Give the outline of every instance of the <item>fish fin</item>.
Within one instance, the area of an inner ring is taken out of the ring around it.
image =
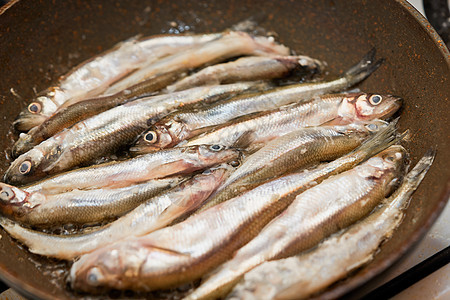
[[[353,66],[345,72],[345,77],[348,77],[352,85],[365,79],[372,73],[384,62],[383,58],[376,61],[375,60],[376,49],[372,48],[357,64]]]
[[[145,247],[154,249],[156,251],[172,255],[188,257],[192,256],[188,253],[185,253],[181,252],[171,249],[154,245],[152,244],[144,244]]]
[[[245,131],[238,137],[232,146],[233,148],[242,149],[248,148],[255,140],[255,135],[253,131]]]
[[[329,126],[342,125],[346,123],[344,121],[343,123],[343,118],[341,117],[337,117],[322,124],[319,126]]]
[[[218,126],[208,126],[206,127],[200,128],[192,130],[191,133],[191,137],[193,137],[204,133],[212,130],[216,127]]]

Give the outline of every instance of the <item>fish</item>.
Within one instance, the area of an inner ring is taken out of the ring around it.
[[[349,93],[347,94],[333,94],[318,96],[307,102],[288,105],[271,111],[264,112],[254,115],[240,117],[193,138],[181,145],[189,145],[219,143],[226,146],[231,146],[249,148],[254,152],[266,143],[275,138],[303,127],[325,125],[343,125],[351,123],[366,122],[375,119],[388,119],[401,107],[402,98],[391,95],[384,95],[369,93]]]
[[[107,289],[118,289],[151,290],[168,288],[197,279],[223,262],[231,258],[233,253],[248,242],[273,218],[283,211],[294,199],[297,194],[318,183],[330,176],[352,168],[358,163],[397,141],[394,124],[390,124],[361,145],[358,149],[336,160],[309,171],[284,176],[259,186],[239,196],[217,205],[199,214],[193,215],[182,222],[138,238],[132,238],[118,242],[84,255],[72,265],[68,279],[73,289],[94,293],[102,292]]]
[[[186,300],[201,299],[209,299],[221,296],[226,293],[241,279],[244,274],[266,261],[284,258],[300,253],[317,245],[320,241],[341,229],[349,226],[368,214],[384,199],[392,194],[398,186],[404,175],[408,166],[408,155],[405,149],[399,145],[393,145],[352,169],[326,179],[319,184],[298,195],[285,211],[275,218],[252,240],[236,252],[231,259],[213,271],[201,285],[185,298]]]
[[[53,235],[25,228],[16,223],[6,219],[0,219],[0,223],[5,230],[28,247],[30,252],[66,260],[71,260],[84,253],[90,252],[98,248],[102,248],[111,243],[132,236],[140,236],[164,227],[177,218],[199,206],[218,186],[233,168],[226,164],[197,175],[162,194],[149,199],[118,219],[94,231],[88,233],[75,235]]]
[[[187,179],[187,176],[174,176],[158,179],[150,180],[142,183],[114,189],[103,188],[87,190],[82,190],[76,189],[68,192],[57,194],[47,194],[40,191],[28,192],[20,188],[2,183],[0,183],[0,211],[2,215],[14,221],[29,227],[38,228],[51,228],[71,224],[85,225],[88,224],[98,224],[103,222],[120,216],[134,208],[146,200],[161,193],[166,190],[175,186]]]
[[[49,175],[54,175],[78,166],[87,164],[105,155],[111,154],[133,142],[139,134],[147,128],[149,123],[153,122],[173,109],[189,103],[212,102],[224,97],[252,88],[260,83],[251,82],[223,85],[199,87],[175,93],[142,98],[114,108],[82,121],[44,141],[29,151],[16,158],[4,174],[4,182],[13,185],[23,185],[37,180]]]
[[[288,55],[290,51],[286,46],[276,43],[273,38],[261,36],[253,36],[245,32],[235,31],[227,31],[220,34],[220,37],[203,44],[198,45],[184,51],[176,53],[138,70],[115,84],[109,87],[106,93],[115,93],[155,75],[182,69],[184,70],[198,67],[208,63],[210,64],[219,62],[236,56],[247,55]]]
[[[52,115],[39,125],[32,128],[26,133],[21,133],[18,140],[14,145],[12,149],[12,154],[15,158],[24,153],[30,150],[41,142],[51,137],[62,130],[71,126],[78,122],[136,98],[144,96],[148,96],[164,87],[169,83],[174,81],[181,76],[177,73],[166,73],[164,75],[149,79],[133,86],[126,90],[117,93],[113,95],[96,97],[80,101],[66,107],[63,105]]]
[[[367,124],[353,124],[342,126],[306,127],[287,134],[273,140],[256,152],[247,157],[239,167],[225,182],[196,213],[200,213],[208,208],[239,195],[271,179],[276,178],[292,171],[297,171],[325,161],[333,160],[357,148],[368,137],[386,125],[384,122],[377,121]]]
[[[318,247],[309,252],[285,259],[269,261],[262,264],[244,275],[243,279],[238,283],[226,298],[230,299],[244,299],[248,300],[255,299],[305,299],[319,292],[335,282],[345,278],[353,271],[372,261],[382,243],[391,238],[392,234],[401,223],[411,200],[412,195],[424,178],[433,162],[436,152],[432,150],[426,153],[405,177],[400,187],[390,197],[383,201],[382,206],[361,221],[322,242]]]
[[[223,84],[244,81],[248,81],[272,79],[285,77],[297,72],[307,75],[314,75],[322,73],[325,67],[325,63],[307,56],[249,56],[240,58],[234,61],[210,66],[203,69],[164,88],[168,93],[182,90],[196,86],[216,84]]]
[[[131,150],[137,153],[142,153],[161,149],[174,146],[210,130],[216,126],[230,121],[244,115],[249,114],[276,109],[288,104],[305,102],[318,95],[336,92],[357,84],[366,78],[380,66],[383,60],[375,60],[375,49],[372,49],[356,64],[350,68],[340,77],[334,80],[324,82],[300,83],[248,95],[237,96],[230,99],[218,102],[206,108],[202,109],[195,108],[191,110],[186,108],[170,114],[149,128],[136,143]]]
[[[240,155],[240,151],[219,145],[201,145],[199,146],[175,148],[148,154],[121,161],[114,161],[74,170],[45,179],[22,188],[29,193],[37,191],[46,194],[57,194],[75,190],[89,190],[101,188],[119,188],[146,181],[151,179],[155,179],[177,174],[186,174],[228,161],[238,160]]]
[[[65,75],[60,77],[57,84],[39,93],[23,111],[19,115],[13,124],[15,129],[19,131],[27,131],[34,127],[39,125],[55,112],[62,105],[70,101],[71,104],[81,100],[99,95],[105,91],[110,85],[144,64],[146,65],[168,55],[220,37],[219,33],[213,34],[187,35],[158,35],[141,39],[137,38],[133,38],[118,44],[108,51],[101,54],[82,63]]]

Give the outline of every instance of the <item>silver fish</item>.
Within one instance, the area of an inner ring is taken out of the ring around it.
[[[391,124],[365,143],[357,150],[337,160],[309,172],[289,175],[264,184],[240,196],[222,203],[173,226],[156,231],[148,235],[138,238],[116,243],[83,256],[72,266],[69,279],[74,289],[95,292],[106,288],[148,290],[172,287],[184,282],[188,282],[200,277],[216,266],[230,258],[234,252],[250,240],[274,217],[286,208],[298,193],[332,175],[348,169],[396,140]]]
[[[371,50],[363,59],[337,79],[325,82],[307,83],[295,84],[258,93],[247,95],[237,96],[227,100],[216,103],[204,109],[197,109],[189,110],[183,109],[178,112],[172,113],[152,126],[138,141],[133,149],[135,151],[145,151],[156,150],[169,147],[174,146],[183,141],[188,140],[208,130],[213,127],[227,122],[238,117],[248,114],[276,109],[287,104],[304,102],[316,95],[330,93],[342,90],[358,83],[363,80],[379,67],[381,60],[377,61],[374,60],[375,51]]]
[[[192,145],[208,143],[220,143],[229,146],[246,146],[251,145],[254,149],[258,149],[265,143],[275,138],[303,127],[314,126],[318,126],[323,124],[334,125],[343,125],[356,122],[367,122],[374,119],[386,119],[393,115],[400,107],[402,102],[401,98],[389,95],[384,95],[361,93],[352,93],[350,94],[335,94],[318,96],[308,102],[290,105],[271,111],[266,112],[253,116],[245,116],[216,127],[212,130],[189,140],[186,144],[180,145]]]
[[[251,56],[240,58],[234,61],[207,67],[165,88],[167,92],[173,92],[202,85],[219,84],[229,83],[243,81],[248,81],[279,78],[287,76],[295,71],[304,73],[305,75],[312,74],[318,74],[322,72],[325,66],[324,62],[305,56]]]
[[[338,280],[343,279],[354,270],[370,262],[376,254],[379,247],[384,241],[390,238],[392,234],[402,221],[412,195],[425,176],[434,159],[434,153],[432,151],[427,153],[405,177],[403,183],[393,195],[384,201],[383,206],[367,217],[339,234],[331,237],[320,244],[318,248],[304,254],[285,259],[266,262],[247,273],[226,299],[244,299],[248,300],[265,299],[303,299],[317,293]]]
[[[215,270],[196,290],[185,298],[190,300],[212,298],[220,296],[229,291],[242,277],[248,271],[266,261],[288,257],[299,253],[314,246],[331,234],[350,225],[365,216],[387,196],[391,194],[398,185],[403,176],[407,166],[407,153],[403,147],[394,145],[352,169],[332,177],[298,195],[289,207],[277,217],[270,222],[257,236],[234,254],[233,258]]]
[[[290,50],[286,47],[277,43],[271,38],[259,36],[252,36],[245,32],[233,31],[228,31],[221,34],[220,37],[201,45],[198,45],[194,47],[167,57],[138,70],[122,80],[111,86],[105,93],[115,93],[146,79],[152,77],[157,74],[161,74],[174,71],[180,69],[187,69],[197,67],[207,63],[213,63],[237,56],[246,55],[288,55]]]
[[[28,192],[19,188],[2,183],[0,183],[0,210],[2,215],[22,224],[35,227],[53,227],[61,226],[65,224],[95,224],[118,217],[129,211],[150,198],[159,194],[165,190],[174,186],[187,179],[187,177],[177,176],[151,180],[143,183],[120,188],[112,189],[75,190],[68,192],[57,194],[46,194],[39,191]]]
[[[190,147],[175,148],[148,154],[122,161],[105,163],[89,167],[82,168],[68,172],[46,179],[24,188],[25,191],[30,192],[39,191],[46,194],[56,194],[78,189],[119,188],[157,178],[161,178],[176,174],[190,173],[224,162],[235,160],[239,157],[239,151],[235,149],[229,149],[220,145],[202,145]]]
[[[196,213],[198,213],[222,202],[235,197],[271,179],[273,179],[293,171],[297,171],[324,161],[329,161],[337,158],[353,150],[372,134],[387,125],[380,120],[366,125],[360,124],[352,124],[345,126],[335,126],[309,127],[294,131],[271,141],[258,151],[248,156],[232,175],[225,182]]]
[[[215,101],[219,98],[251,88],[260,83],[253,82],[224,85],[199,87],[171,94],[142,98],[114,108],[77,123],[73,126],[57,134],[36,146],[31,150],[21,155],[13,162],[4,175],[4,182],[14,185],[28,183],[47,176],[66,171],[76,166],[85,164],[105,155],[110,154],[131,143],[153,120],[166,114],[177,107],[190,103]]]
[[[56,112],[39,125],[32,128],[26,133],[21,133],[18,140],[14,145],[12,151],[13,157],[17,157],[22,154],[32,149],[34,146],[78,122],[117,106],[123,104],[139,97],[148,96],[164,87],[169,83],[174,81],[181,75],[172,73],[165,74],[145,81],[113,95],[96,97],[80,101],[66,107],[62,107]]]
[[[151,198],[117,220],[102,227],[98,230],[86,234],[76,235],[53,235],[27,229],[12,221],[0,219],[0,223],[4,229],[14,237],[28,246],[31,252],[43,255],[69,260],[83,254],[105,246],[116,241],[129,237],[143,235],[168,225],[177,218],[197,208],[218,186],[225,178],[232,168],[226,164],[195,176],[191,179],[158,196]]]
[[[143,64],[147,64],[153,62],[162,57],[211,40],[218,38],[221,34],[207,34],[205,35],[178,35],[156,36],[140,40],[135,38],[118,44],[110,50],[95,57],[83,63],[76,67],[70,72],[60,78],[58,84],[40,93],[28,106],[25,110],[21,112],[14,124],[15,128],[20,131],[27,131],[33,127],[41,124],[44,120],[55,112],[61,105],[75,102],[101,94],[108,88],[110,84],[118,80],[139,67]]]

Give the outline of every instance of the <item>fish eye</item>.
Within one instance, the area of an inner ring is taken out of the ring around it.
[[[95,286],[99,285],[102,278],[102,275],[100,270],[96,266],[89,271],[89,273],[86,278],[88,284],[94,286]]]
[[[224,147],[224,146],[216,144],[215,145],[211,145],[209,148],[210,150],[215,151],[219,151],[225,148]]]
[[[31,171],[32,163],[29,161],[25,161],[20,165],[19,170],[19,172],[24,175],[29,173]]]
[[[31,103],[28,107],[28,111],[31,113],[36,114],[41,112],[42,107],[40,103],[35,102]]]
[[[378,130],[378,126],[375,124],[367,124],[366,127],[369,131],[376,131]]]
[[[230,162],[230,165],[233,167],[238,167],[240,164],[240,162],[236,160],[234,160]]]
[[[145,141],[153,144],[154,143],[157,141],[157,136],[156,132],[152,131],[149,132],[144,135],[144,139]]]
[[[377,105],[381,103],[382,101],[382,97],[379,95],[373,95],[369,97],[369,102],[373,105]]]

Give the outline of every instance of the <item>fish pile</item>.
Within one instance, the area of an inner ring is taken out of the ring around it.
[[[32,253],[73,262],[68,275],[69,289],[95,294],[114,289],[144,292],[169,289],[201,279],[201,284],[187,295],[185,299],[292,299],[305,298],[318,293],[370,261],[383,241],[389,238],[400,223],[413,193],[432,164],[435,150],[429,150],[409,173],[409,154],[400,144],[407,133],[398,133],[395,115],[403,101],[397,96],[362,92],[353,90],[383,63],[373,49],[341,75],[325,81],[327,62],[297,54],[269,36],[257,36],[244,31],[229,30],[212,34],[155,36],[124,41],[108,51],[83,63],[59,80],[58,84],[42,92],[19,116],[13,125],[21,133],[11,152],[14,158],[0,185],[0,225]],[[57,234],[54,230],[68,225],[76,227],[75,232]]]

